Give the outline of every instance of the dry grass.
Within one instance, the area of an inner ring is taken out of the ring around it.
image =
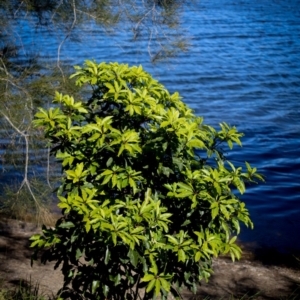
[[[32,190],[34,193],[34,199],[31,193],[24,187],[20,190],[18,184],[4,186],[3,193],[0,197],[0,213],[8,218],[16,219],[22,221],[38,224],[39,225],[44,224],[48,226],[53,226],[57,219],[57,213],[52,212],[56,206],[55,204],[57,200],[53,197],[52,190],[46,185],[37,180],[32,182]]]
[[[44,295],[40,292],[38,283],[32,283],[31,279],[28,281],[23,281],[25,280],[20,281],[18,285],[16,287],[12,288],[7,288],[0,284],[0,300],[54,300],[55,298],[54,296]]]

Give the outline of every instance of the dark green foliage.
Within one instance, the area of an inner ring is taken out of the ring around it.
[[[169,292],[178,297],[177,287],[185,286],[195,292],[200,279],[209,279],[213,256],[229,253],[233,260],[240,257],[241,251],[235,242],[240,230],[240,222],[253,227],[244,203],[239,200],[238,193],[244,193],[246,183],[262,178],[247,163],[245,172],[227,162],[219,148],[224,141],[232,148],[234,142],[241,145],[240,138],[243,134],[223,123],[219,131],[202,123],[202,118],[196,116],[182,101],[178,93],[170,94],[166,88],[139,67],[130,67],[113,63],[108,64],[86,61],[84,68],[76,67],[76,84],[84,89],[83,98],[79,101],[68,95],[56,93],[53,107],[48,110],[42,109],[36,114],[35,125],[44,128],[46,138],[52,143],[52,151],[60,161],[65,175],[58,191],[59,205],[64,215],[57,223],[55,229],[43,228],[43,234],[31,237],[32,247],[45,250],[42,261],[56,261],[56,267],[61,266],[64,277],[64,285],[61,291],[61,298],[83,299],[137,299],[138,295],[145,300],[160,295],[165,300]]]

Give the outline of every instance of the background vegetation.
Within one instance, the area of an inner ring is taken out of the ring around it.
[[[44,219],[48,214],[48,209],[53,197],[51,193],[60,175],[60,169],[55,166],[50,158],[50,152],[39,130],[32,128],[32,120],[38,106],[48,106],[56,90],[76,96],[76,87],[70,83],[68,76],[71,66],[61,60],[61,50],[68,41],[76,41],[80,43],[81,37],[80,29],[86,26],[92,28],[96,26],[102,28],[103,36],[99,40],[111,32],[116,31],[125,24],[132,30],[132,41],[138,44],[141,37],[148,37],[147,50],[149,54],[149,59],[154,62],[186,49],[187,45],[184,33],[180,26],[180,16],[184,7],[187,3],[183,1],[157,0],[141,1],[125,1],[103,0],[88,1],[76,0],[68,1],[48,0],[40,1],[30,0],[20,1],[0,0],[0,13],[2,17],[0,21],[0,131],[0,164],[1,168],[0,207],[2,212],[11,212],[15,217],[24,218],[37,209],[37,220]],[[57,38],[56,52],[52,55],[56,59],[46,59],[27,45],[19,33],[19,29],[23,26],[31,30],[46,30],[50,36]]]

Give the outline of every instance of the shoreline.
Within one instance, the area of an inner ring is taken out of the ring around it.
[[[272,247],[254,246],[250,245],[246,242],[242,242],[238,240],[238,244],[242,250],[242,255],[240,261],[258,262],[266,266],[277,266],[291,268],[296,270],[300,269],[300,250],[296,250],[295,252],[289,251],[284,252]],[[22,220],[14,219],[4,216],[0,214],[0,237],[2,233],[9,234],[11,233],[16,234],[24,234],[28,235],[36,233],[41,229],[41,225],[39,225],[35,222],[26,221]],[[61,216],[58,214],[52,214],[51,219],[56,220]],[[224,255],[219,257],[223,259],[229,259],[229,256]],[[49,224],[45,226],[54,226],[54,224]]]
[[[204,299],[296,299],[300,299],[300,263],[294,256],[276,253],[267,249],[254,252],[250,252],[247,248],[243,246],[243,253],[240,261],[232,262],[229,256],[222,256],[214,260],[213,265],[214,272],[208,283],[204,282],[200,282],[198,293],[194,295],[187,291],[182,291],[183,299],[197,300]],[[45,294],[55,294],[62,285],[63,277],[60,270],[53,270],[54,263],[43,265],[39,262],[34,262],[33,268],[30,268],[30,258],[32,251],[29,246],[28,238],[33,234],[39,232],[40,228],[35,224],[22,221],[0,218],[0,260],[6,263],[0,265],[0,279],[8,286],[15,286],[19,284],[21,280],[31,280],[31,282],[39,284],[41,292]]]

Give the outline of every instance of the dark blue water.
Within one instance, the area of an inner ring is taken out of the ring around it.
[[[83,29],[84,37],[81,44],[67,42],[62,47],[61,60],[80,65],[86,59],[95,59],[99,61],[117,61],[132,64],[141,64],[171,91],[179,91],[185,102],[193,108],[198,115],[204,116],[206,124],[217,126],[223,121],[235,126],[245,134],[242,148],[235,147],[233,152],[228,153],[229,159],[236,164],[242,164],[245,160],[257,167],[266,178],[266,183],[250,187],[242,199],[246,202],[255,225],[255,230],[242,230],[241,240],[249,245],[274,247],[281,250],[300,250],[300,21],[300,2],[296,0],[259,0],[205,0],[195,1],[194,7],[183,11],[182,23],[191,39],[191,50],[176,57],[154,65],[149,62],[147,36],[139,45],[132,42],[132,33],[126,28],[110,36],[104,35],[101,30],[90,24]],[[23,37],[23,43],[36,51],[41,51],[46,59],[57,59],[57,48],[63,37],[45,32],[31,30],[25,23],[17,29]]]

